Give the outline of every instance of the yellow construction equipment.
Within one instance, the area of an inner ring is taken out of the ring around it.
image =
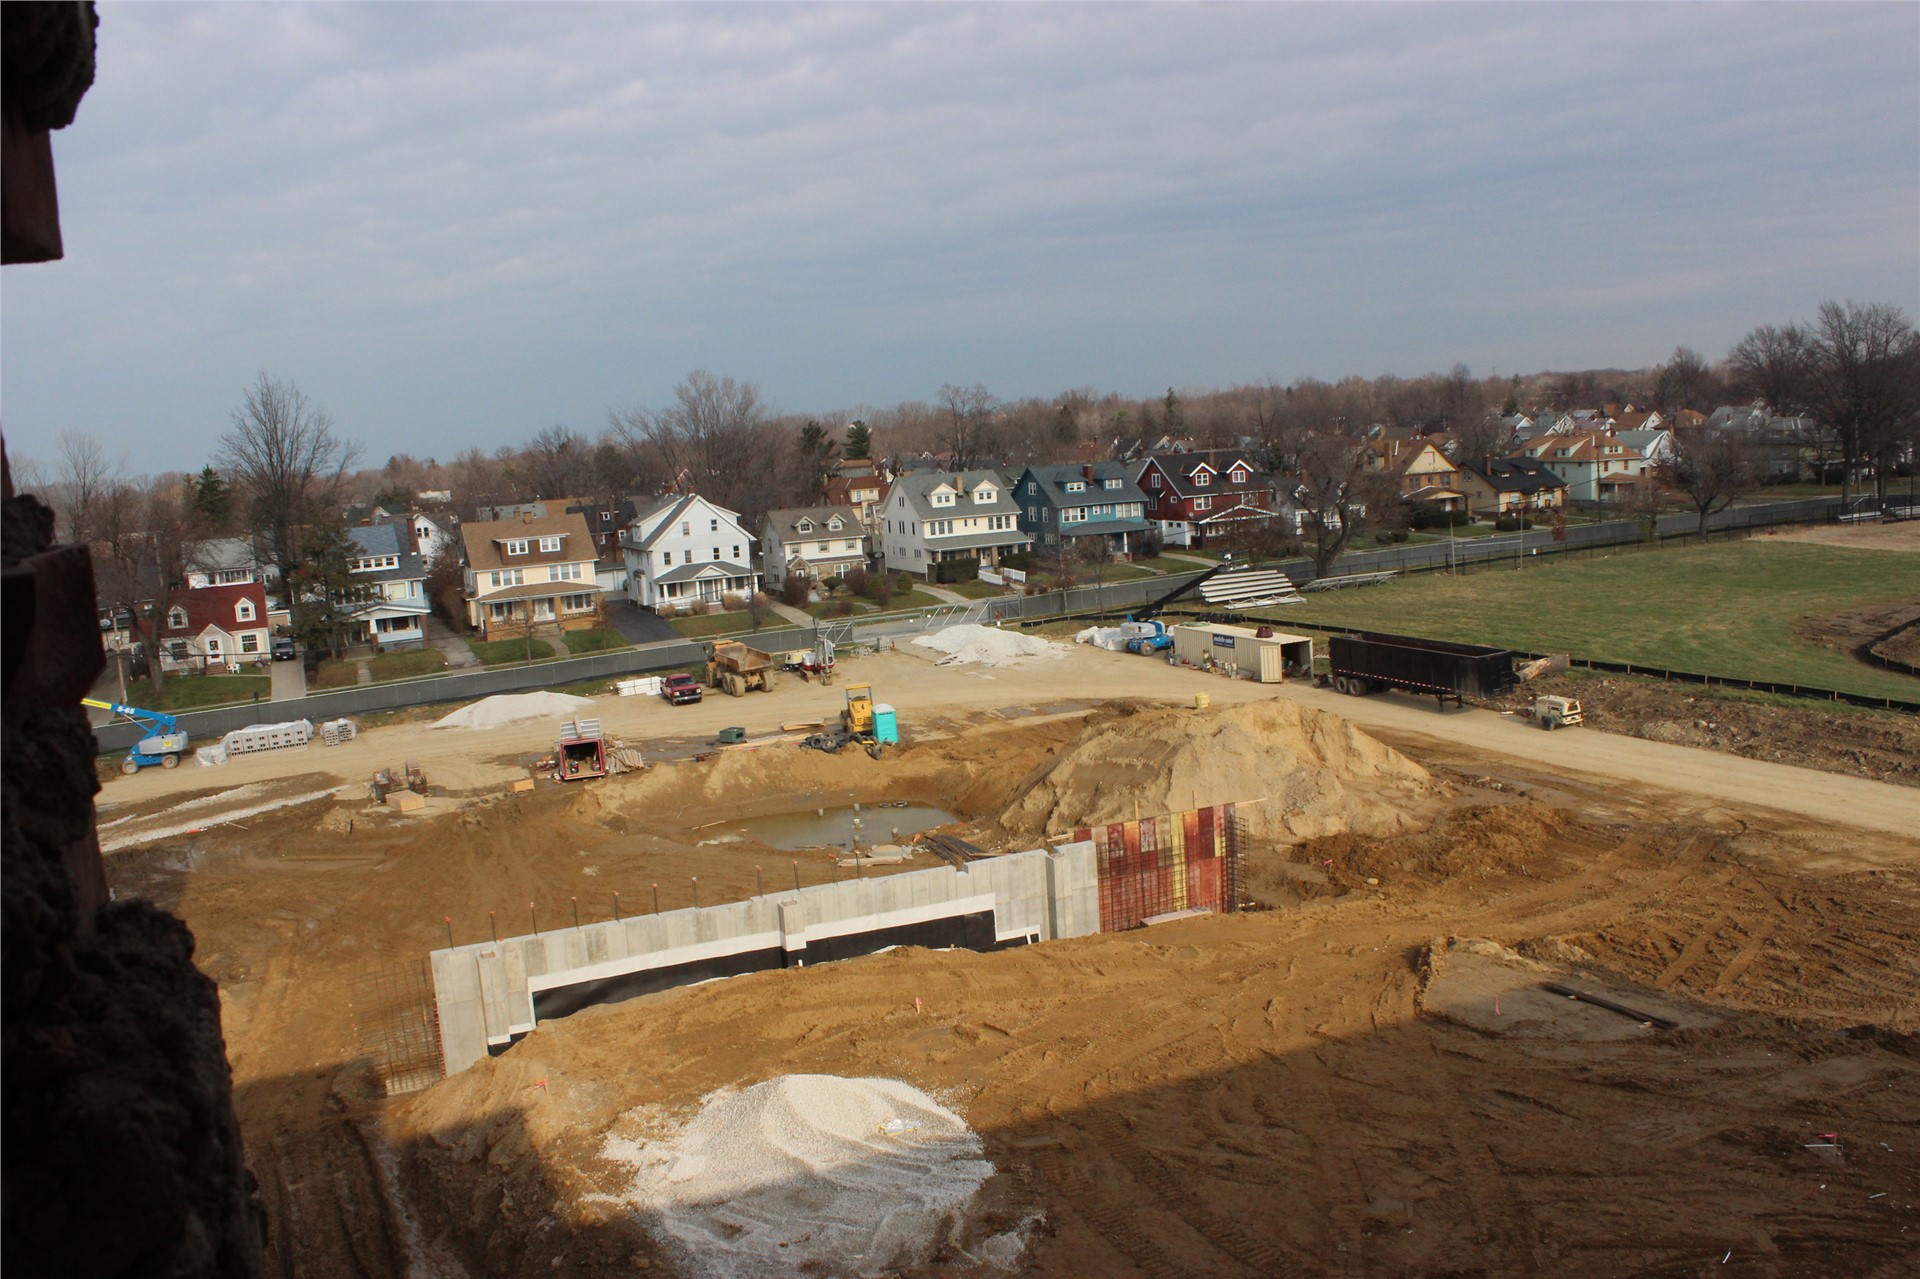
[[[845,731],[856,734],[869,734],[873,729],[873,705],[871,684],[863,683],[848,686],[845,693],[846,707],[841,716],[842,726]]]
[[[748,691],[770,691],[775,657],[738,641],[723,640],[710,644],[707,668],[707,684],[738,698]]]

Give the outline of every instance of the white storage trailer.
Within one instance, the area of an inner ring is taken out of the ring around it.
[[[1313,648],[1312,638],[1269,630],[1264,636],[1256,629],[1231,625],[1185,624],[1172,628],[1174,659],[1185,665],[1204,667],[1210,660],[1215,668],[1230,664],[1236,668],[1236,676],[1264,683],[1280,683],[1288,676],[1299,679],[1311,677]]]

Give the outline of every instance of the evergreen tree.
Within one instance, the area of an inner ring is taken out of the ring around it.
[[[810,418],[801,428],[798,445],[805,491],[802,498],[810,502],[820,497],[833,470],[838,452],[838,446],[818,420]]]
[[[871,458],[872,439],[870,429],[863,420],[855,420],[849,425],[842,455],[849,460],[863,460]]]
[[[188,508],[212,530],[223,531],[230,527],[233,511],[233,490],[229,482],[209,463],[199,475],[187,481]]]
[[[291,595],[295,616],[295,630],[309,650],[326,650],[336,659],[340,657],[369,590],[352,569],[359,550],[339,521],[310,525],[305,534],[303,561],[293,574]]]
[[[1171,434],[1177,434],[1184,428],[1185,422],[1183,406],[1171,385],[1167,391],[1164,403],[1167,431]]]

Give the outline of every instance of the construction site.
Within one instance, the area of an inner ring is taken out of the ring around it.
[[[1495,699],[1461,707],[1401,692],[1345,697],[1299,670],[1299,651],[1234,672],[1151,645],[1075,643],[969,627],[734,690],[737,666],[711,669],[707,698],[677,703],[659,686],[506,697],[203,766],[107,774],[99,827],[114,893],[149,897],[184,917],[219,991],[235,1096],[277,1272],[290,1275],[1832,1275],[1905,1276],[1920,1245],[1920,1001],[1920,803],[1911,717],[1870,716],[1882,745],[1850,765],[1815,712],[1770,731],[1795,764],[1583,727],[1553,734]],[[884,750],[807,749],[823,736],[880,745]]]

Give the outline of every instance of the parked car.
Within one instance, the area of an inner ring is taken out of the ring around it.
[[[704,691],[702,685],[688,673],[677,672],[666,677],[663,684],[663,694],[671,704],[695,703],[702,700]]]
[[[274,637],[271,642],[271,656],[274,661],[295,660],[298,656],[296,641],[290,636]]]

